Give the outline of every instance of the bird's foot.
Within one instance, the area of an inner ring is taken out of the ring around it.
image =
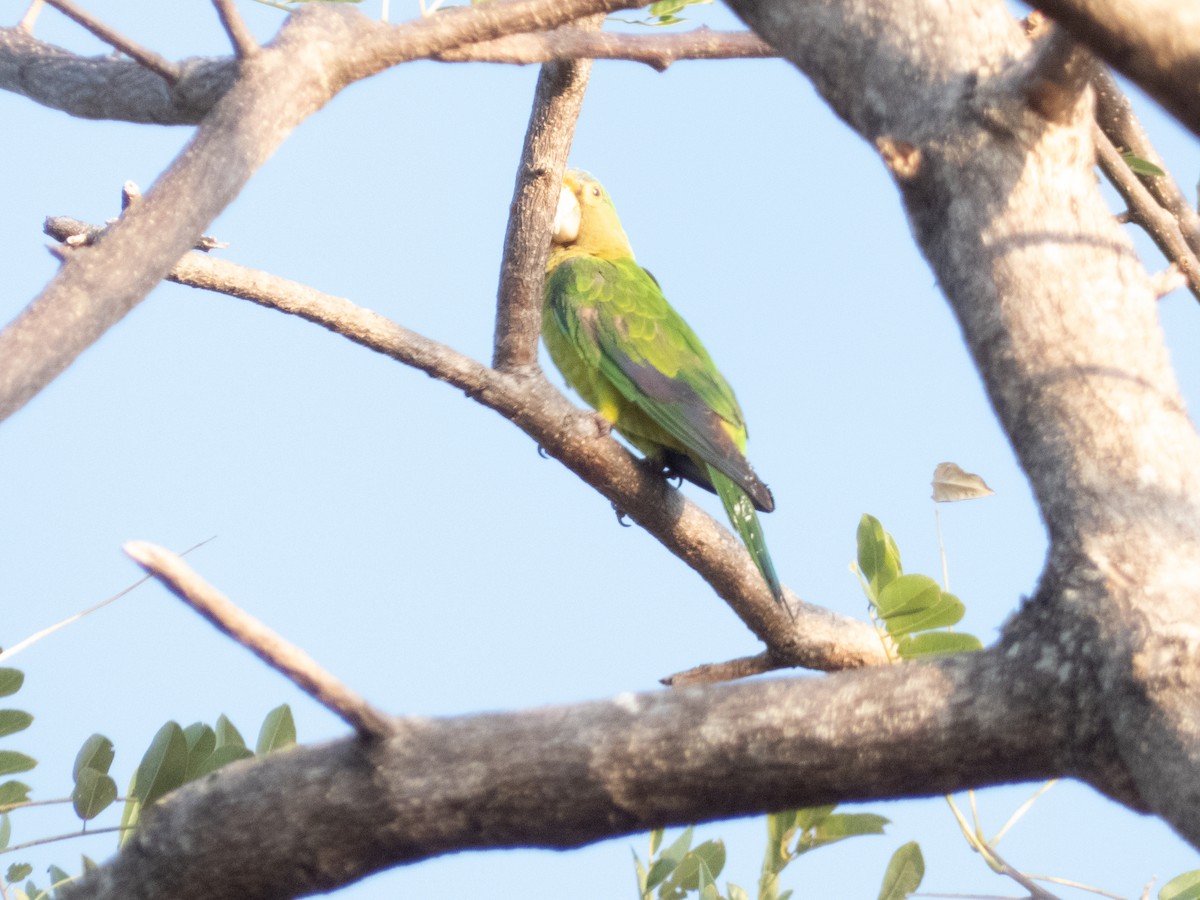
[[[612,503],[612,507],[617,517],[618,522],[621,527],[632,527],[632,522],[627,521],[627,515],[616,503]]]

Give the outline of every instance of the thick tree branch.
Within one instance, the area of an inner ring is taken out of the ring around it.
[[[1200,135],[1200,15],[1200,6],[1176,0],[1139,0],[1138,4],[1116,0],[1039,0],[1036,7],[1060,23],[1105,61],[1143,88],[1193,133]]]
[[[369,746],[347,741],[290,750],[250,764],[236,764],[172,794],[144,816],[144,825],[114,862],[65,893],[69,900],[121,898],[213,899],[214,883],[188,874],[219,869],[221,896],[270,900],[338,887],[383,868],[458,850],[524,846],[564,848],[649,828],[850,799],[931,795],[986,784],[1053,776],[1064,769],[1056,751],[1070,725],[1049,702],[1056,685],[1027,661],[996,653],[979,653],[928,664],[888,667],[818,679],[797,679],[633,695],[578,706],[440,720],[398,720],[398,736]]]
[[[1090,780],[1124,802],[1156,811],[1196,845],[1200,842],[1200,645],[1194,626],[1200,611],[1200,440],[1186,414],[1162,338],[1150,280],[1096,190],[1090,93],[1076,96],[1073,112],[1049,120],[1031,109],[1013,74],[1031,50],[1000,3],[970,0],[952,5],[894,0],[845,0],[837,4],[795,4],[766,0],[731,0],[737,13],[808,75],[837,112],[875,146],[895,149],[889,156],[915,235],[951,304],[1000,421],[1033,488],[1051,538],[1051,555],[1036,598],[1007,625],[1005,640],[1016,646],[1041,645],[1045,666],[1072,672],[1073,751],[1081,768],[1092,758]],[[1178,25],[1181,6],[1171,5],[1176,33],[1195,35]],[[1139,7],[1140,22],[1156,18]]]
[[[503,371],[536,365],[541,323],[544,273],[549,253],[548,237],[571,143],[591,69],[591,60],[550,62],[541,68],[516,178],[505,237],[498,293],[494,342],[493,367]],[[584,33],[600,29],[604,16],[596,16],[584,25]]]

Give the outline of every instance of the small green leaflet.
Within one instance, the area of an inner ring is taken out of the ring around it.
[[[261,756],[295,745],[296,741],[296,728],[290,707],[286,704],[282,704],[269,712],[265,718],[260,730],[256,746],[256,754]]]
[[[0,668],[0,697],[12,695],[18,691],[23,684],[24,676],[23,672],[19,670],[11,668]]]
[[[115,782],[109,775],[90,768],[85,768],[80,771],[71,798],[76,814],[85,822],[95,817],[114,802],[117,796],[117,788]]]
[[[879,896],[879,900],[904,900],[919,887],[924,875],[924,860],[918,844],[914,841],[905,844],[896,850],[889,862]]]
[[[1163,177],[1166,175],[1165,171],[1153,163],[1140,157],[1129,151],[1123,151],[1121,155],[1123,159],[1132,171],[1136,174],[1151,177]]]

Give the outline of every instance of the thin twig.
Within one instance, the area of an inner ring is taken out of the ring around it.
[[[1193,295],[1200,299],[1200,261],[1184,239],[1176,218],[1160,206],[1143,183],[1133,172],[1104,132],[1097,125],[1093,127],[1093,137],[1099,166],[1128,205],[1130,219],[1143,228],[1168,259],[1177,265],[1184,276]]]
[[[1096,98],[1096,121],[1112,143],[1120,150],[1128,151],[1166,171],[1166,166],[1137,117],[1128,98],[1107,70],[1098,66],[1092,82]],[[1160,176],[1137,176],[1161,207],[1174,217],[1185,240],[1194,253],[1200,254],[1200,216],[1170,173]]]
[[[540,72],[520,160],[509,215],[500,270],[494,340],[493,365],[500,372],[531,366],[537,362],[537,344],[541,328],[542,288],[549,247],[548,236],[568,154],[591,69],[590,60],[548,62]],[[595,16],[584,22],[584,30],[599,30],[604,16]]]
[[[245,59],[255,54],[259,49],[259,45],[248,28],[233,0],[212,0],[219,18],[234,48],[236,54],[239,59]]]
[[[181,78],[181,69],[174,63],[148,49],[141,46],[77,6],[70,0],[45,0],[45,2],[86,29],[99,39],[137,62],[144,67],[158,74],[172,85]]]
[[[42,845],[77,838],[129,830],[136,826],[125,825],[108,827],[91,830],[84,830],[36,839],[21,844],[9,846],[0,851],[0,856]]]
[[[147,575],[114,595],[84,610],[39,631],[22,640],[0,653],[0,662],[6,662],[23,650],[60,629],[65,627],[87,616],[125,596],[150,579],[151,576]],[[213,540],[215,536],[195,544],[179,555],[184,556]],[[0,812],[5,810],[0,806]]]
[[[247,648],[349,724],[364,738],[382,739],[393,733],[391,720],[314,661],[311,657],[238,607],[194,571],[179,557],[167,550],[147,542],[133,541],[125,544],[123,549],[132,559],[217,628]]]
[[[660,683],[673,687],[724,682],[735,680],[789,667],[789,663],[780,660],[768,650],[756,655],[735,659],[719,663],[701,665],[660,679]]]

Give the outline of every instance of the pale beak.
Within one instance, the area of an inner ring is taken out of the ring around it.
[[[576,195],[565,185],[561,190],[554,218],[552,229],[552,239],[554,243],[565,244],[574,241],[578,236],[581,218],[581,211]]]

